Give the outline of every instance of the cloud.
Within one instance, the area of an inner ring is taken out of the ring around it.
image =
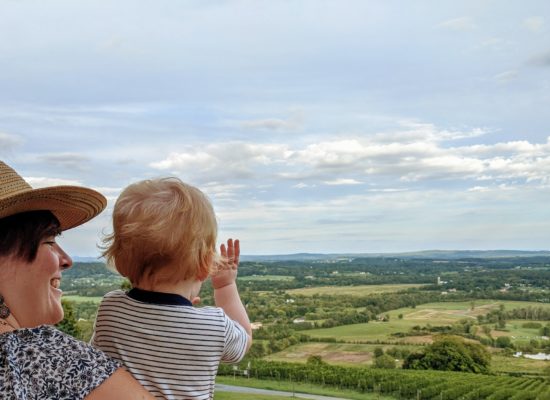
[[[265,184],[291,182],[291,188],[303,189],[317,185],[338,186],[348,186],[359,185],[366,181],[384,190],[388,185],[394,189],[402,189],[404,185],[434,184],[441,181],[470,183],[474,186],[479,181],[500,183],[515,180],[515,184],[550,183],[550,139],[544,143],[532,143],[525,140],[484,144],[456,145],[456,141],[466,138],[472,139],[485,134],[486,129],[474,128],[467,130],[439,129],[432,124],[412,123],[400,123],[403,129],[390,133],[344,137],[312,143],[285,143],[255,144],[240,142],[233,142],[198,145],[170,155],[151,164],[152,168],[181,174],[188,180],[203,185],[212,182],[213,187],[226,180],[260,180]],[[242,189],[238,187],[219,191],[219,197],[230,197]],[[192,151],[198,147],[201,151]]]
[[[231,199],[236,197],[241,191],[247,187],[247,185],[239,184],[225,184],[218,182],[211,182],[200,187],[200,189],[206,193],[206,194],[214,199],[218,200]]]
[[[294,112],[288,119],[272,118],[261,119],[242,121],[240,122],[240,126],[245,129],[250,130],[278,131],[295,131],[301,129],[303,126],[303,117],[302,113]]]
[[[544,29],[545,21],[543,17],[537,16],[532,16],[534,17],[525,18],[523,21],[523,26],[530,31],[535,33],[539,33],[543,31]]]
[[[15,148],[23,143],[23,141],[21,137],[16,135],[0,132],[0,154],[6,154]]]
[[[534,56],[529,59],[528,63],[535,66],[546,67],[550,67],[550,50],[545,52],[538,54]]]
[[[54,186],[63,186],[67,185],[72,186],[83,186],[82,182],[75,180],[63,179],[44,177],[25,177],[24,179],[34,188],[40,188]]]
[[[510,82],[516,79],[518,75],[518,71],[516,70],[508,70],[510,71],[505,71],[495,75],[493,78],[497,83],[501,84],[505,84]]]
[[[164,159],[150,163],[151,167],[160,170],[169,170],[187,174],[210,182],[230,178],[237,179],[253,177],[256,173],[257,169],[275,164],[283,163],[292,153],[285,144],[255,144],[240,142],[229,142],[198,146],[203,150],[196,152],[193,147],[180,152],[173,152]]]
[[[454,31],[467,31],[475,29],[476,25],[471,17],[460,17],[448,20],[438,24],[437,27],[446,29]]]
[[[46,154],[39,157],[40,160],[52,165],[59,167],[80,170],[86,169],[86,165],[90,160],[88,157],[80,154],[72,153],[60,153],[58,154]]]
[[[357,185],[362,184],[362,182],[352,179],[340,178],[342,179],[337,179],[323,182],[324,184],[332,186],[339,185]]]
[[[303,182],[301,182],[292,186],[293,188],[302,189],[310,187],[315,187],[315,185],[307,184]]]

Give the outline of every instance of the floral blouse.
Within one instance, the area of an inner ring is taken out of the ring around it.
[[[115,372],[120,366],[119,362],[113,360],[101,351],[62,332],[51,326],[42,326],[35,328],[21,329],[0,334],[0,399],[26,400],[45,399],[69,400],[83,399],[94,389]]]

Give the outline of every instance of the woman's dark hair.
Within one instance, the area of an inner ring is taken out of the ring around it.
[[[5,256],[14,256],[30,263],[36,258],[39,246],[42,240],[49,236],[58,236],[61,232],[60,225],[56,217],[49,211],[30,211],[17,214],[0,219],[0,257]]]

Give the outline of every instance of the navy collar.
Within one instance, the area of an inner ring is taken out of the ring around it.
[[[186,298],[178,294],[158,292],[145,290],[137,288],[134,288],[127,292],[128,296],[133,299],[141,302],[153,304],[167,305],[171,305],[192,306],[192,303]]]

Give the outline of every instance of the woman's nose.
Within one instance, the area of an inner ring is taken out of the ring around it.
[[[59,260],[61,268],[64,269],[68,269],[72,267],[73,263],[73,261],[71,257],[58,245]]]

